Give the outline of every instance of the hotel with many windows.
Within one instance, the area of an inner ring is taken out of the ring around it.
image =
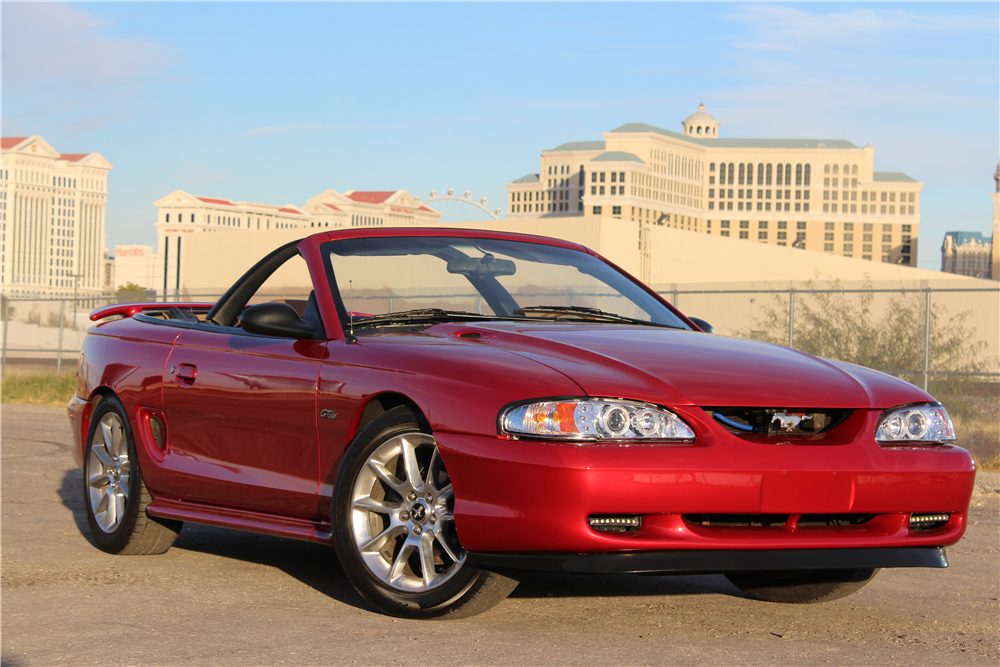
[[[107,175],[112,166],[99,153],[61,154],[38,135],[27,137],[5,137],[0,140],[2,159],[0,166],[0,278],[3,294],[10,297],[49,297],[96,294],[107,288],[105,237],[105,211],[107,196]]]
[[[424,204],[404,190],[390,191],[348,191],[344,193],[328,190],[312,198],[302,207],[289,204],[284,206],[247,202],[239,202],[216,197],[200,197],[178,190],[153,203],[158,210],[156,226],[158,236],[154,288],[165,294],[180,291],[183,272],[184,237],[193,233],[234,230],[309,229],[306,234],[325,229],[379,226],[426,226],[436,224],[442,214]]]
[[[881,262],[916,266],[921,184],[903,173],[874,171],[874,148],[836,139],[730,139],[719,137],[719,122],[702,106],[682,123],[683,132],[674,132],[642,123],[630,123],[603,134],[604,140],[566,143],[541,153],[540,171],[507,184],[509,218],[556,218],[582,216],[607,216],[691,231]]]
[[[993,176],[996,188],[992,194],[993,205],[992,238],[987,238],[981,232],[955,231],[946,233],[941,250],[942,256],[941,271],[983,279],[1000,280],[1000,258],[997,246],[998,234],[1000,234],[1000,164],[998,164]]]

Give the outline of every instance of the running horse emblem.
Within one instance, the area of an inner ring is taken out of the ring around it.
[[[801,413],[775,413],[772,418],[771,423],[778,422],[781,430],[787,432],[792,432],[803,421],[812,420],[814,416]]]

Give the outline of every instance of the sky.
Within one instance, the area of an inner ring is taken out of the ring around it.
[[[721,123],[721,137],[842,139],[875,148],[875,170],[905,173],[923,183],[919,267],[938,270],[944,232],[956,230],[991,232],[993,177],[1000,155],[1000,6],[996,3],[617,3],[583,2],[439,3],[215,2],[18,3],[5,0],[0,7],[2,26],[2,136],[40,135],[60,153],[101,153],[110,163],[106,244],[156,244],[154,201],[176,190],[241,201],[300,205],[324,190],[405,190],[426,200],[432,190],[470,192],[492,209],[505,206],[505,184],[539,169],[539,152],[569,141],[601,140],[601,134],[631,121],[676,131],[701,102]],[[466,204],[439,203],[443,221],[483,219],[484,213]]]

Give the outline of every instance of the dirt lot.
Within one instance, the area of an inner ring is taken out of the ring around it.
[[[823,605],[799,606],[769,604],[746,599],[721,576],[641,577],[527,576],[509,600],[482,616],[451,622],[399,621],[373,611],[347,584],[331,548],[189,524],[172,550],[163,556],[115,557],[96,550],[85,535],[80,474],[71,461],[67,420],[62,409],[4,405],[2,411],[2,662],[5,667],[65,665],[713,665],[997,665],[1000,660],[1000,523],[996,493],[974,497],[971,525],[965,539],[948,553],[952,566],[946,570],[886,570],[854,597]],[[980,479],[985,489],[999,489],[996,472]]]

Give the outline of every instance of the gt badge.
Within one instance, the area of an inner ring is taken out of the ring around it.
[[[336,420],[338,416],[336,412],[330,409],[323,409],[320,413],[320,417],[324,419]]]

